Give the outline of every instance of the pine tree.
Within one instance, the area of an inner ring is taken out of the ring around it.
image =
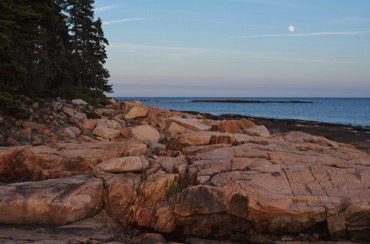
[[[77,85],[80,89],[85,88],[91,88],[98,89],[102,91],[111,92],[112,90],[111,86],[107,84],[107,80],[109,77],[109,72],[104,67],[105,59],[107,58],[105,48],[108,42],[103,33],[101,20],[94,21],[94,12],[93,8],[94,0],[84,0],[78,1],[68,0],[70,7],[68,10],[71,36],[73,53],[73,60],[78,72],[75,72],[75,78],[77,82]]]
[[[67,12],[68,4],[66,0],[50,0],[50,13],[49,17],[45,16],[45,23],[46,35],[44,49],[46,61],[48,62],[47,68],[50,75],[45,81],[44,85],[46,92],[50,95],[61,95],[73,90],[74,82],[73,76],[74,68],[70,61],[72,58],[72,50],[68,26],[67,22],[68,18]]]
[[[2,0],[0,3],[0,61],[0,81],[11,86],[17,85],[18,83],[26,78],[26,70],[18,61],[15,55],[16,47],[14,38],[15,32],[19,27],[16,17],[16,13],[18,10],[17,5],[11,0]]]
[[[109,72],[104,67],[105,61],[107,57],[105,48],[108,42],[103,33],[101,19],[94,21],[94,0],[0,0],[0,82],[7,85],[23,87],[23,92],[32,96],[48,96],[68,94],[77,87],[81,90],[86,89],[91,89],[103,92],[112,92],[112,87],[108,84]]]
[[[99,17],[98,20],[94,22],[93,37],[91,43],[90,42],[91,47],[92,63],[91,61],[92,66],[91,75],[91,82],[90,87],[103,91],[108,92],[112,92],[112,86],[108,84],[108,79],[110,76],[108,70],[103,67],[106,62],[107,56],[105,46],[109,45],[108,40],[104,37],[104,33],[102,29],[102,22]]]

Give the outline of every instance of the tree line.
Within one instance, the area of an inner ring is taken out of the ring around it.
[[[94,20],[94,0],[0,0],[0,87],[17,87],[25,94],[32,97],[43,97],[64,96],[79,91],[85,90],[103,92],[112,92],[112,85],[108,85],[109,72],[104,66],[107,57],[106,48],[108,41],[104,36],[101,19]]]

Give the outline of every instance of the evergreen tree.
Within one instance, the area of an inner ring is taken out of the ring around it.
[[[72,63],[71,65],[72,53],[72,49],[68,26],[68,17],[67,12],[68,4],[66,0],[50,0],[51,11],[50,16],[45,19],[46,34],[45,45],[45,57],[47,57],[49,71],[51,75],[48,79],[45,80],[45,88],[47,93],[51,95],[62,95],[74,90],[74,81],[73,76],[74,68]]]
[[[32,61],[33,66],[28,69],[28,79],[27,84],[31,85],[27,87],[28,93],[35,95],[39,95],[43,93],[47,90],[47,85],[48,81],[54,79],[53,66],[53,62],[52,60],[54,56],[53,49],[53,44],[50,40],[54,38],[52,31],[57,21],[55,13],[53,11],[53,0],[33,0],[29,2],[32,9],[38,16],[37,23],[34,24],[38,31],[37,36],[38,40],[38,44],[33,43],[34,47]]]
[[[94,12],[93,8],[94,0],[84,0],[78,1],[68,0],[70,7],[68,10],[69,16],[70,32],[71,34],[73,58],[76,70],[75,75],[75,79],[79,88],[92,88],[107,92],[111,92],[112,90],[111,86],[107,84],[107,80],[109,77],[109,72],[104,67],[105,59],[107,58],[105,48],[108,42],[103,33],[101,20],[94,21]]]
[[[22,40],[15,40],[23,35],[21,33],[17,34],[20,28],[17,18],[17,12],[19,12],[18,15],[22,15],[23,11],[20,6],[11,0],[2,0],[0,3],[0,66],[0,81],[11,86],[14,86],[18,84],[26,78],[26,70],[19,61],[19,58],[16,56],[19,49],[20,49],[18,44]]]
[[[112,86],[108,84],[108,79],[110,76],[108,70],[103,67],[106,62],[107,54],[104,46],[109,45],[108,40],[104,38],[104,34],[102,28],[102,22],[100,18],[94,22],[92,36],[90,44],[89,52],[91,56],[91,63],[92,68],[90,71],[91,75],[90,82],[91,82],[89,86],[95,89],[99,89],[106,92],[112,92]]]
[[[33,96],[50,96],[63,94],[80,89],[92,89],[111,93],[112,87],[108,84],[109,72],[104,67],[106,56],[105,46],[109,44],[103,33],[101,20],[94,20],[93,0],[0,0],[0,82],[12,86],[21,86],[26,94]]]

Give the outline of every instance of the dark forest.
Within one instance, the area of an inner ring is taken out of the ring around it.
[[[94,19],[94,0],[0,0],[0,97],[8,96],[8,93],[16,91],[32,98],[47,98],[59,96],[70,97],[85,93],[95,94],[97,93],[112,92],[112,86],[108,84],[109,72],[104,66],[107,58],[106,49],[108,41],[104,36],[101,19]]]

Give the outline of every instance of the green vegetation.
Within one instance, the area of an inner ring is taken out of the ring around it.
[[[70,99],[79,98],[85,101],[89,104],[95,107],[100,106],[104,106],[108,104],[109,102],[107,98],[101,90],[93,90],[88,88],[84,88],[82,89],[78,89],[69,95],[65,96],[66,99]]]
[[[88,112],[90,111],[86,112],[85,113],[88,119],[97,119],[101,117],[98,115],[98,114],[94,112]]]
[[[80,98],[100,104],[105,92],[112,92],[112,86],[108,84],[109,72],[104,67],[107,57],[105,48],[108,44],[108,40],[104,36],[102,28],[102,20],[94,20],[94,0],[0,0],[0,85],[8,89],[1,89],[0,100],[2,112],[16,114],[22,116],[16,95],[8,90],[17,87],[20,93],[32,98],[45,98],[59,96],[63,97]],[[83,98],[81,94],[87,94]]]
[[[6,114],[13,117],[17,119],[22,119],[27,118],[31,115],[30,114],[27,110],[21,108],[20,97],[17,95],[16,90],[10,89],[4,85],[0,83],[0,114]]]
[[[180,190],[178,185],[177,182],[173,182],[175,183],[171,183],[168,189],[167,193],[167,197],[175,196],[178,192],[179,193]]]
[[[142,194],[141,190],[139,185],[137,188],[136,186],[136,196],[139,197],[143,196],[143,192]]]

